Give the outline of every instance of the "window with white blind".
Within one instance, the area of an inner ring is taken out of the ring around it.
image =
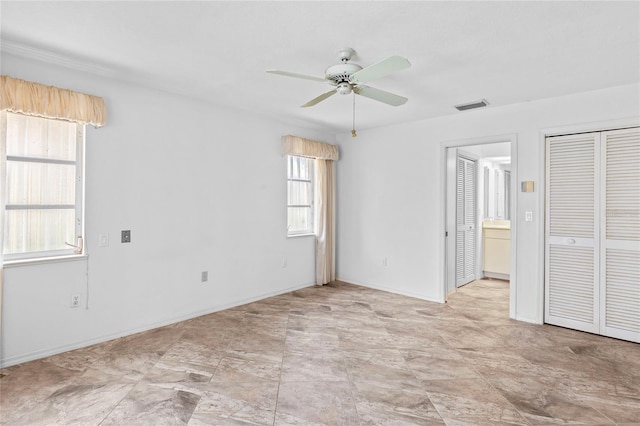
[[[314,195],[313,180],[313,166],[314,160],[310,158],[293,155],[287,155],[287,197],[288,201],[287,206],[287,233],[289,236],[313,234],[313,199]]]
[[[83,169],[84,125],[74,122],[30,116],[8,112],[2,112],[2,147],[6,185],[3,252],[5,261],[66,255],[81,252],[81,248],[74,248],[83,232]]]

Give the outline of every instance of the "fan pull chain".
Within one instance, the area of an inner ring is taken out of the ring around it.
[[[355,92],[353,92],[353,121],[351,133],[352,137],[356,137],[357,136],[355,128]]]

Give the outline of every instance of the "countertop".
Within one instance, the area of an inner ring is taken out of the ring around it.
[[[483,226],[481,226],[485,229],[491,229],[510,230],[510,221],[508,220],[484,220],[483,222]]]

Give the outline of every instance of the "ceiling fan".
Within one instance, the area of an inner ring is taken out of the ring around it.
[[[356,52],[351,48],[343,48],[338,51],[338,57],[341,62],[326,69],[324,78],[273,69],[266,70],[266,72],[285,76],[316,81],[326,82],[336,87],[305,103],[300,107],[311,107],[337,93],[345,95],[353,93],[397,107],[407,102],[407,98],[362,84],[412,66],[408,60],[399,56],[392,56],[365,68],[349,61]]]

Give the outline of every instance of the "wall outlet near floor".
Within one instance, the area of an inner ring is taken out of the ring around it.
[[[71,302],[70,307],[72,308],[76,308],[80,306],[80,301],[81,295],[80,293],[76,293],[71,295]]]
[[[205,271],[201,272],[201,282],[205,282],[208,281],[208,271]]]

